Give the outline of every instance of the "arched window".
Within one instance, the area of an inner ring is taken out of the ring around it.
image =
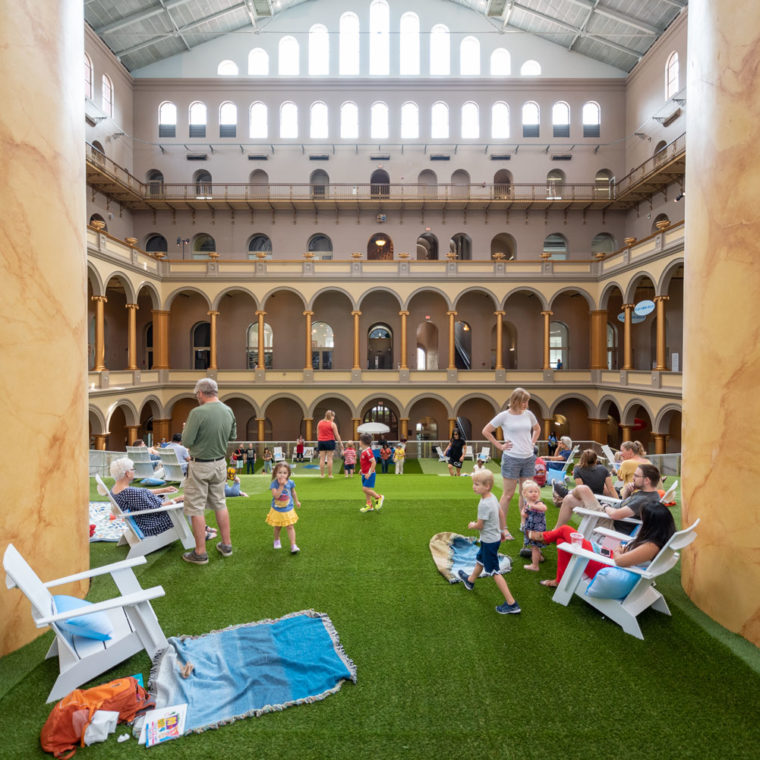
[[[389,8],[387,0],[372,0],[370,5],[369,22],[370,39],[369,62],[369,75],[389,75],[389,37],[390,27]]]
[[[420,75],[420,23],[418,15],[412,12],[406,12],[401,16],[400,23],[400,55],[399,70],[401,75]]]
[[[197,170],[193,176],[193,180],[195,187],[196,199],[210,199],[212,196],[212,176],[207,170]],[[213,248],[208,250],[214,250]]]
[[[438,24],[432,27],[430,35],[430,74],[446,76],[450,75],[450,35],[449,30],[445,25]]]
[[[431,170],[424,170],[419,173],[417,178],[418,192],[420,197],[433,199],[437,197],[437,175]]]
[[[250,324],[247,331],[246,363],[247,369],[255,369],[258,365],[258,351],[259,345],[258,322]],[[273,331],[271,325],[265,322],[264,325],[264,365],[266,369],[272,369],[273,365]]]
[[[269,178],[267,172],[261,169],[257,169],[252,171],[249,177],[249,191],[252,196],[257,197],[267,197],[269,194]]]
[[[490,76],[509,76],[511,73],[511,59],[509,51],[504,48],[497,48],[492,53],[490,59]]]
[[[512,187],[512,175],[507,169],[500,169],[495,174],[493,180],[493,197],[496,199],[507,199],[511,197]]]
[[[317,321],[312,323],[311,339],[312,351],[312,368],[315,370],[330,370],[333,368],[334,332],[330,325],[325,322]]]
[[[617,326],[608,322],[607,325],[606,336],[607,358],[607,366],[608,370],[613,370],[617,369],[618,347],[618,331]]]
[[[409,102],[403,104],[401,110],[401,139],[415,139],[419,138],[419,110],[416,103]]]
[[[89,221],[89,224],[92,225],[92,222],[95,221],[103,222],[104,225],[103,228],[104,231],[107,231],[107,225],[105,221],[101,215],[96,213],[97,214],[92,214]]]
[[[211,340],[210,323],[205,321],[194,324],[191,332],[192,348],[192,368],[198,370],[205,370],[209,368],[210,360],[210,348]]]
[[[359,75],[360,55],[360,24],[358,16],[354,13],[348,12],[341,15],[339,25],[339,75],[354,76]]]
[[[665,99],[670,99],[676,95],[679,90],[679,60],[677,52],[672,52],[668,58],[666,63],[665,74]]]
[[[522,110],[522,117],[523,137],[539,137],[540,133],[540,112],[538,104],[532,101],[524,103]]]
[[[390,186],[390,178],[388,172],[382,169],[377,169],[372,174],[370,180],[370,191],[373,198],[389,197]]]
[[[300,72],[300,63],[299,59],[300,53],[298,41],[293,37],[288,35],[281,38],[278,47],[278,74],[282,76],[298,76]]]
[[[333,247],[331,240],[328,236],[321,233],[316,234],[311,236],[308,242],[308,251],[315,254],[314,259],[328,260],[332,259]]]
[[[387,139],[389,135],[389,123],[388,106],[384,103],[380,102],[372,103],[371,110],[370,135],[371,139]]]
[[[261,234],[254,234],[251,238],[248,245],[248,258],[267,259],[272,259],[272,245],[271,240],[267,235]]]
[[[287,139],[298,137],[298,108],[296,104],[291,102],[286,102],[281,105],[280,112],[280,138]]]
[[[455,252],[457,260],[472,260],[472,241],[470,236],[465,233],[457,233],[450,239],[450,251]]]
[[[585,103],[582,110],[583,132],[583,137],[600,137],[600,132],[601,114],[600,107],[596,102],[590,101]]]
[[[310,177],[311,192],[312,198],[323,199],[326,197],[329,184],[329,176],[326,171],[320,169],[313,171]]]
[[[492,139],[507,139],[510,137],[509,106],[504,102],[497,102],[492,105],[491,112],[491,135]]]
[[[315,24],[309,29],[308,44],[308,73],[312,76],[325,76],[329,75],[329,36],[327,28],[321,24]]]
[[[153,234],[148,237],[145,244],[145,251],[152,253],[160,252],[167,253],[168,251],[168,244],[166,239],[163,235],[157,234]]]
[[[195,137],[202,138],[206,136],[207,113],[207,109],[204,103],[196,101],[191,104],[189,108],[189,137]]]
[[[359,135],[358,106],[352,102],[347,102],[341,105],[340,116],[340,135],[342,139],[357,139]]]
[[[592,238],[591,247],[591,251],[592,255],[598,253],[610,254],[614,252],[617,247],[615,239],[610,233],[599,233]]]
[[[326,139],[328,136],[328,106],[323,102],[314,102],[310,109],[310,139]]]
[[[378,422],[386,425],[391,429],[387,435],[388,439],[393,440],[398,439],[398,420],[396,415],[392,409],[388,407],[386,403],[382,401],[377,401],[371,408],[367,410],[363,416],[362,422]]]
[[[146,176],[146,180],[148,185],[148,192],[151,197],[160,197],[163,193],[163,189],[164,177],[161,171],[153,169],[148,172]]]
[[[561,199],[564,191],[565,175],[563,171],[558,169],[553,169],[548,172],[547,177],[547,198],[552,200]]]
[[[113,117],[114,113],[114,90],[112,81],[105,73],[102,77],[101,106],[102,110],[107,117]]]
[[[248,74],[254,76],[269,76],[269,54],[262,48],[255,48],[250,51],[248,58]]]
[[[237,111],[237,106],[233,103],[229,102],[225,102],[220,105],[219,116],[219,134],[220,138],[231,137],[236,137]]]
[[[610,170],[602,169],[596,172],[594,182],[594,197],[600,199],[611,199],[613,195],[614,185],[614,175]]]
[[[514,260],[516,257],[516,252],[517,246],[515,238],[510,233],[500,233],[492,238],[490,249],[492,259],[496,253],[502,253],[505,260]],[[510,182],[511,185],[511,177]]]
[[[480,53],[480,44],[477,38],[470,36],[465,36],[460,43],[460,75],[465,76],[479,76],[481,72]]]
[[[266,139],[268,136],[268,109],[265,103],[259,102],[255,102],[250,106],[249,125],[249,137],[252,139]]]
[[[543,246],[543,252],[550,254],[549,258],[552,260],[567,260],[568,246],[566,238],[561,233],[552,233],[545,238]]]
[[[217,75],[222,76],[235,76],[239,74],[239,67],[233,60],[225,59],[218,64],[217,71]]]
[[[551,367],[557,369],[568,369],[569,339],[569,332],[567,327],[564,323],[557,321],[550,322],[549,349],[549,361]]]
[[[552,108],[552,115],[553,137],[570,137],[570,109],[568,104],[563,101],[557,101]]]
[[[93,96],[94,82],[94,73],[92,61],[89,56],[85,52],[84,61],[85,83],[85,98],[92,100]]]
[[[197,235],[193,243],[192,254],[194,259],[207,259],[210,252],[216,251],[216,246],[215,239],[207,234],[204,233]]]
[[[447,104],[442,102],[438,102],[433,104],[431,111],[431,138],[438,139],[442,138],[447,139],[449,136],[449,110]]]
[[[389,326],[385,324],[379,323],[373,325],[369,328],[367,336],[368,350],[368,369],[393,369],[393,341],[392,332]]]
[[[462,105],[461,112],[461,137],[464,139],[476,139],[480,137],[479,122],[479,110],[477,104],[470,101]]]
[[[520,71],[521,76],[537,76],[541,75],[541,66],[536,60],[530,59],[522,64]]]
[[[171,102],[164,102],[159,107],[159,137],[176,137],[177,110],[176,105]]]

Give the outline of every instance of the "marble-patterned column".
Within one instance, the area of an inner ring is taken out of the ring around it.
[[[401,346],[399,368],[402,369],[408,369],[407,358],[407,317],[409,316],[410,312],[406,310],[402,310],[398,312],[401,319],[401,326],[400,330],[401,334]]]
[[[606,340],[607,312],[606,310],[591,310],[590,315],[590,369],[594,370],[607,369],[607,344]]]
[[[306,310],[302,313],[306,317],[305,328],[305,362],[304,369],[308,371],[312,369],[312,318],[315,312]]]
[[[447,311],[448,321],[448,352],[449,356],[448,365],[448,369],[452,370],[456,369],[455,356],[455,318],[457,315],[457,311]]]
[[[313,441],[313,418],[307,417],[305,420],[305,440],[311,442]]]
[[[503,319],[506,311],[498,310],[493,313],[496,318],[496,335],[495,358],[495,370],[500,370],[504,369],[503,360]]]
[[[543,326],[543,369],[547,370],[551,368],[550,361],[550,318],[553,314],[553,312],[548,310],[540,312],[544,319]]]
[[[169,322],[170,312],[165,310],[152,310],[153,324],[153,369],[169,369]]]
[[[256,310],[257,324],[258,345],[257,350],[257,369],[261,370],[265,370],[265,357],[266,353],[265,338],[265,324],[264,319],[266,312],[262,310]],[[259,440],[263,440],[263,435],[262,435]]]
[[[747,442],[755,440],[760,403],[756,385],[760,376],[760,263],[756,251],[760,228],[760,178],[757,145],[760,140],[760,92],[756,84],[760,53],[760,5],[754,0],[693,0],[689,4],[688,35],[688,79],[686,201],[687,264],[685,268],[683,408],[683,523],[690,524],[699,517],[698,538],[682,555],[682,585],[694,603],[728,629],[760,645],[760,525],[757,502],[746,485],[758,482],[760,461],[747,453]]]
[[[99,372],[104,372],[107,368],[105,364],[105,340],[104,333],[105,329],[104,312],[104,306],[107,301],[106,296],[92,296],[91,300],[95,303],[95,364],[94,371]]]
[[[0,30],[0,90],[3,106],[0,116],[0,144],[4,145],[3,181],[0,185],[3,239],[0,255],[3,276],[0,285],[0,314],[3,323],[2,374],[0,381],[0,408],[4,436],[15,452],[23,452],[24,477],[18,477],[19,457],[7,455],[0,459],[0,475],[6,507],[0,514],[0,552],[11,541],[44,581],[89,569],[88,529],[88,468],[71,464],[86,461],[88,448],[86,252],[85,155],[83,72],[83,12],[81,0],[52,0],[43,7],[31,0],[3,3]],[[28,601],[17,589],[0,593],[0,656],[46,632],[33,625]],[[88,585],[82,582],[58,588],[56,593],[84,595]],[[65,456],[51,458],[50,451],[65,452]]]
[[[351,313],[353,320],[353,361],[352,370],[360,370],[360,323],[359,319],[362,313],[362,312],[354,309]]]
[[[139,307],[137,303],[129,303],[125,305],[128,312],[128,363],[127,370],[134,371],[138,370],[137,361],[136,314]]]
[[[631,332],[633,311],[635,304],[631,303],[629,304],[623,304],[622,308],[624,312],[625,319],[624,326],[623,370],[633,370],[632,349],[632,336]]]
[[[257,437],[259,442],[263,442],[265,439],[265,422],[266,422],[265,418],[256,418],[257,426]]]
[[[607,427],[608,423],[607,419],[601,419],[589,418],[591,430],[591,439],[603,445],[607,444]]]
[[[210,318],[210,349],[209,370],[218,370],[217,353],[217,319],[220,312],[211,310],[207,313]]]
[[[657,296],[654,300],[656,304],[656,362],[655,371],[667,371],[666,358],[666,327],[665,302],[669,300],[669,296]]]
[[[361,418],[352,418],[352,430],[353,440],[356,441],[359,439],[358,427],[361,423]]]
[[[409,418],[399,418],[399,439],[408,439],[408,428]]]

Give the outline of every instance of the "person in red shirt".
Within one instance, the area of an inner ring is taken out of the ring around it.
[[[353,477],[357,456],[353,443],[349,441],[346,445],[343,456],[344,460],[344,470],[346,478]]]
[[[365,506],[359,510],[365,512],[379,510],[382,508],[384,501],[384,496],[377,493],[374,489],[376,474],[376,463],[374,454],[371,448],[372,439],[371,435],[365,433],[360,436],[360,446],[361,450],[360,461],[360,465],[362,484],[362,489],[365,495]]]

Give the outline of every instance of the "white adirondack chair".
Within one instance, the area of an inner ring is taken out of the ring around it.
[[[491,460],[490,451],[490,446],[485,446],[481,448],[481,449],[478,455],[478,460],[481,460],[486,463]]]
[[[286,460],[282,447],[273,447],[273,461],[275,464]]]
[[[466,445],[464,448],[464,458],[472,460],[474,463],[475,457],[472,445]]]
[[[562,466],[561,470],[548,467],[548,462],[547,465],[547,485],[557,482],[564,484],[570,466],[578,452],[580,447],[577,444],[572,450],[569,456]]]
[[[604,444],[601,447],[604,454],[607,459],[610,466],[612,470],[613,474],[617,474],[620,465],[621,464],[615,461],[615,456],[612,450],[608,445]]]
[[[315,455],[315,451],[314,447],[304,447],[303,457],[305,461],[312,462]]]
[[[134,519],[134,514],[122,511],[115,499],[100,477],[96,474],[95,479],[101,491],[108,497],[113,514],[124,519],[125,530],[117,545],[129,544],[128,558],[147,555],[179,540],[185,549],[191,549],[195,547],[195,541],[190,527],[186,518],[183,513],[183,507],[182,503],[166,505],[155,509],[138,511],[140,515],[166,513],[172,523],[172,528],[157,535],[145,536]]]
[[[145,557],[139,557],[43,583],[13,545],[9,544],[4,554],[3,563],[6,574],[6,584],[9,589],[16,587],[30,600],[32,616],[38,628],[51,627],[56,637],[47,654],[46,659],[58,654],[60,673],[47,699],[47,703],[58,700],[74,689],[142,650],[152,659],[158,651],[169,646],[149,600],[164,596],[164,588],[158,586],[143,590],[131,568],[146,562]],[[109,573],[122,596],[66,612],[56,614],[50,588]],[[100,641],[71,634],[60,627],[58,622],[94,612],[107,612],[114,629],[109,641]]]
[[[185,475],[178,459],[176,450],[172,448],[159,449],[159,454],[164,471],[164,480],[171,482],[181,483],[184,479]]]
[[[436,446],[435,449],[434,449],[438,456],[438,461],[441,462],[446,463],[448,462],[448,458],[444,455],[443,451],[440,446]]]
[[[154,461],[150,457],[150,450],[146,447],[138,447],[126,446],[127,456],[133,461],[135,468],[135,476],[140,479],[149,478],[154,477]]]
[[[678,552],[693,542],[697,535],[695,530],[701,519],[697,519],[690,527],[675,533],[646,568],[631,567],[625,568],[640,578],[624,599],[609,599],[587,596],[586,591],[591,581],[583,573],[588,561],[592,560],[615,567],[615,560],[568,543],[558,544],[558,550],[567,552],[573,555],[553,596],[553,601],[566,606],[575,594],[622,627],[625,632],[640,639],[644,638],[637,620],[639,614],[650,607],[666,615],[671,614],[665,599],[655,587],[655,579],[675,566],[679,558]],[[599,529],[598,532],[606,536],[630,538],[612,531]]]

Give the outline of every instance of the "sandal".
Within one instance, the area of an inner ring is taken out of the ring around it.
[[[558,585],[557,581],[553,579],[546,579],[541,581],[540,580],[540,585],[544,586],[545,587],[556,588]]]

